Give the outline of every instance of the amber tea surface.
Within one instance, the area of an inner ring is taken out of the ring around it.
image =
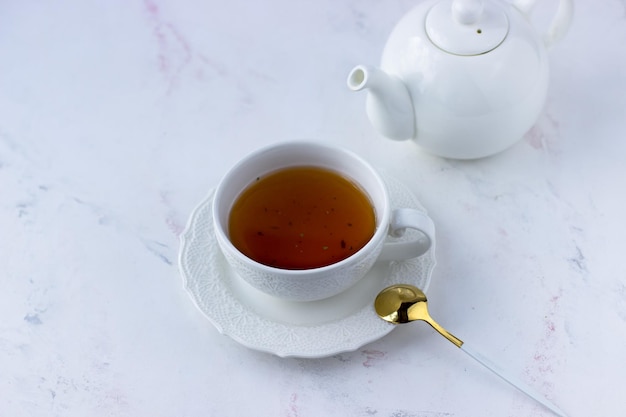
[[[295,167],[280,170],[255,179],[252,185],[245,189],[235,202],[231,210],[229,220],[229,234],[231,242],[243,253],[251,259],[269,266],[286,269],[305,269],[321,267],[335,263],[352,255],[365,245],[375,232],[375,213],[368,196],[352,181],[333,171],[316,167]]]

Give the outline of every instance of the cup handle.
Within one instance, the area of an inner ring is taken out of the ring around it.
[[[389,228],[389,235],[395,237],[401,237],[405,232],[408,227],[420,231],[420,236],[414,240],[398,242],[386,242],[377,260],[382,261],[404,260],[420,256],[427,252],[431,247],[434,241],[435,229],[434,223],[426,213],[410,208],[400,208],[393,211]]]

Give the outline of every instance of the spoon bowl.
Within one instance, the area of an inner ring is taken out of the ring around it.
[[[415,287],[407,285],[390,287],[382,291],[377,297],[375,301],[375,308],[378,315],[385,320],[397,324],[410,322],[407,312],[409,308],[417,302],[426,302],[427,298],[423,292]]]
[[[423,291],[414,286],[406,284],[390,286],[380,292],[375,300],[375,309],[377,313],[382,319],[395,324],[399,324],[406,323],[418,320],[425,321],[443,336],[458,347],[463,346],[463,341],[459,339],[450,333],[433,320],[428,311],[427,306],[427,298]]]

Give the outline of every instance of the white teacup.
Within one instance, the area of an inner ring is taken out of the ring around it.
[[[309,301],[327,298],[344,291],[362,279],[377,261],[402,260],[420,256],[428,251],[434,239],[435,228],[431,219],[423,212],[410,208],[392,209],[384,181],[372,166],[354,153],[336,147],[308,142],[285,142],[261,149],[247,156],[230,169],[217,186],[214,196],[212,210],[217,241],[227,261],[237,274],[252,286],[272,296],[297,301]],[[257,177],[280,169],[298,166],[314,166],[332,170],[355,182],[368,196],[375,212],[376,228],[372,237],[362,248],[347,258],[327,266],[309,269],[284,269],[268,266],[255,261],[240,252],[229,240],[228,226],[230,210],[240,193],[253,183]],[[421,231],[415,240],[390,243],[386,241],[387,236],[401,236],[407,227]]]

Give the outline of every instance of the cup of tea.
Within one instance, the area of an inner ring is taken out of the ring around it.
[[[312,301],[330,297],[346,290],[363,278],[376,262],[409,259],[426,253],[434,240],[434,223],[425,213],[411,208],[392,208],[385,183],[378,172],[365,160],[348,150],[318,143],[293,141],[276,144],[259,150],[245,157],[232,167],[220,181],[214,193],[212,210],[216,240],[228,263],[239,276],[253,287],[275,297],[297,301]],[[407,228],[418,230],[417,237],[409,241],[387,242],[389,236],[401,236]]]

